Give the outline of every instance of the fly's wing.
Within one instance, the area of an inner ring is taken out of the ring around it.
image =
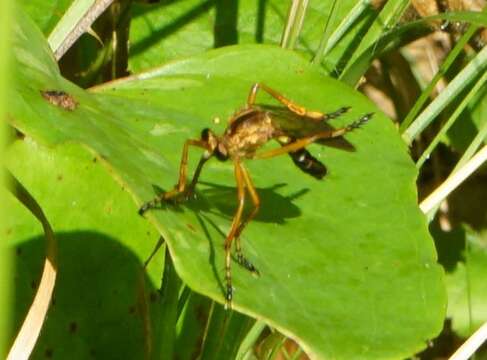
[[[319,132],[326,131],[330,131],[335,129],[326,121],[319,121],[294,114],[286,108],[277,106],[267,106],[260,106],[264,111],[268,111],[274,126],[281,133],[294,139],[298,139],[311,136]],[[348,151],[355,151],[355,147],[343,137],[338,138],[324,139],[319,139],[316,143]]]

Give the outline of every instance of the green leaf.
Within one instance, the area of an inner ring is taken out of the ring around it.
[[[324,77],[321,71],[293,52],[270,46],[242,46],[222,48],[99,88],[97,93],[87,93],[46,70],[51,66],[51,58],[32,53],[31,41],[40,41],[40,34],[23,17],[19,22],[29,37],[17,36],[15,47],[17,58],[15,74],[16,83],[11,95],[11,123],[22,132],[51,146],[68,142],[81,143],[97,153],[140,204],[155,196],[153,186],[168,190],[176,182],[181,149],[185,139],[198,136],[202,128],[213,127],[219,134],[224,128],[224,120],[214,126],[211,118],[225,119],[244,104],[252,82],[262,81],[310,108],[329,112],[350,104],[354,109],[333,124],[342,126],[371,111],[377,115],[363,128],[346,137],[357,148],[355,153],[313,145],[309,150],[328,166],[329,175],[321,182],[297,170],[288,157],[246,163],[262,201],[261,212],[242,234],[243,250],[262,273],[259,279],[233,263],[234,309],[265,321],[298,341],[312,357],[380,359],[406,357],[424,347],[426,341],[440,332],[446,303],[441,267],[436,264],[436,254],[422,213],[418,210],[415,186],[417,173],[404,145],[391,122],[360,94],[332,79]],[[223,303],[223,240],[230,226],[236,202],[232,164],[210,161],[204,170],[197,199],[178,207],[165,206],[148,214],[148,218],[166,239],[177,273],[190,288]],[[48,103],[39,92],[48,89],[63,90],[79,104],[71,111]],[[194,166],[198,154],[191,151],[190,167]],[[274,103],[262,95],[259,102]],[[132,217],[131,221],[140,221],[135,210]]]
[[[92,356],[122,358],[137,358],[150,350],[146,347],[157,339],[160,301],[155,286],[160,278],[162,267],[159,255],[150,265],[151,281],[143,274],[142,261],[149,253],[157,239],[157,234],[141,219],[129,215],[137,210],[129,195],[115,182],[96,158],[78,145],[70,144],[59,146],[52,150],[39,145],[30,138],[11,144],[7,156],[8,166],[19,180],[31,191],[50,220],[58,242],[58,257],[59,271],[52,303],[39,340],[33,354],[32,359],[45,358],[49,352],[60,358],[86,359]],[[15,280],[14,326],[10,331],[10,339],[14,336],[30,305],[38,282],[45,253],[45,241],[42,228],[27,210],[12,196],[7,196],[5,205],[9,210],[9,215],[4,219],[0,230],[7,244],[16,251],[15,268],[11,270]]]
[[[168,61],[208,50],[217,45],[214,33],[216,24],[225,23],[221,18],[225,15],[237,23],[226,23],[226,27],[219,29],[221,33],[236,31],[236,40],[227,44],[232,44],[236,41],[240,44],[264,43],[279,45],[285,27],[289,6],[289,1],[273,0],[243,1],[238,2],[237,14],[228,15],[224,5],[218,7],[218,2],[194,0],[171,2],[161,2],[157,4],[134,4],[133,18],[131,24],[130,45],[130,69],[135,72],[150,68]],[[298,43],[297,48],[311,58],[318,49],[332,6],[332,1],[309,1],[305,19]],[[331,72],[338,66],[342,59],[349,57],[349,52],[356,47],[357,35],[365,32],[377,12],[370,7],[355,21],[355,26],[348,29],[325,57],[326,66]],[[340,21],[356,6],[356,0],[340,0],[337,4],[333,17],[338,20],[331,23],[328,30],[331,34],[341,25]]]
[[[63,14],[68,8],[73,0],[21,0],[17,2],[22,5],[22,7],[37,24],[44,34],[49,34],[53,29],[61,18]]]
[[[11,316],[10,307],[14,304],[12,286],[14,282],[11,276],[12,270],[13,255],[2,242],[0,246],[0,348],[0,354],[8,354],[8,348],[12,343],[7,336],[9,326],[12,320]],[[11,48],[10,39],[11,17],[11,3],[9,0],[0,2],[0,38],[3,39],[0,43],[0,118],[5,119],[7,108],[7,90],[10,84],[8,75],[10,72],[10,56]],[[0,123],[0,158],[4,159],[5,148],[8,140],[8,133],[11,129],[6,126],[5,122]],[[4,191],[0,191],[0,227],[2,224],[9,210],[5,208],[5,195]],[[4,188],[6,176],[3,165],[0,168],[0,183]]]
[[[477,233],[470,229],[466,229],[466,246],[464,252],[464,262],[460,262],[452,273],[447,274],[447,284],[449,304],[448,305],[448,316],[452,318],[452,328],[461,336],[468,337],[484,323],[487,321],[487,284],[485,280],[485,274],[487,270],[487,234],[484,229],[482,233]]]

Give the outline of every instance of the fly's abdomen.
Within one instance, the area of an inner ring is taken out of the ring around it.
[[[318,160],[310,154],[307,150],[303,148],[294,152],[290,152],[289,154],[293,161],[296,166],[304,172],[318,179],[322,179],[326,175],[327,171],[326,167]]]

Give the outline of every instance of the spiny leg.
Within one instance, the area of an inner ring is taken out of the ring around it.
[[[361,117],[361,118],[346,126],[341,128],[319,132],[311,136],[305,137],[283,146],[279,148],[256,154],[253,159],[260,159],[269,158],[296,151],[303,148],[320,139],[325,139],[341,137],[345,134],[358,128],[367,122],[373,115],[373,113],[369,113]]]
[[[243,254],[241,248],[240,235],[247,224],[254,218],[258,211],[260,207],[260,200],[256,190],[247,171],[242,164],[241,169],[245,185],[250,195],[252,201],[254,205],[254,207],[248,216],[242,221],[237,230],[235,235],[235,239],[237,260],[239,264],[248,270],[256,275],[259,275],[259,271],[255,267]]]
[[[231,273],[231,246],[241,222],[245,199],[244,179],[242,173],[242,168],[238,159],[234,159],[234,165],[235,175],[237,186],[238,206],[232,222],[231,228],[225,240],[224,246],[225,254],[225,271],[226,289],[225,300],[226,302],[225,307],[230,309],[233,296],[233,291]]]
[[[194,146],[207,149],[207,145],[204,141],[198,140],[190,139],[185,142],[183,149],[179,171],[179,177],[177,185],[171,190],[158,195],[150,201],[143,204],[139,210],[139,214],[142,215],[147,211],[155,207],[160,203],[164,201],[167,201],[179,195],[184,194],[186,189],[188,153],[189,146]],[[201,158],[188,191],[192,191],[200,173],[203,165],[209,157],[209,154],[205,153]]]
[[[265,91],[270,95],[287,107],[290,111],[300,116],[308,118],[313,120],[320,121],[332,119],[339,117],[350,109],[350,107],[343,107],[331,113],[327,114],[321,112],[315,111],[308,111],[305,107],[298,104],[285,97],[273,89],[261,83],[255,83],[251,88],[247,101],[247,106],[252,107],[255,103],[256,98],[258,90],[261,89]]]
[[[328,120],[337,118],[349,111],[352,108],[349,106],[345,107],[342,107],[333,112],[325,114],[325,120]]]

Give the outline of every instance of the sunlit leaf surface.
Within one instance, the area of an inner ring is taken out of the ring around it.
[[[262,201],[261,212],[242,234],[243,250],[260,271],[260,278],[256,278],[235,264],[233,268],[234,308],[266,321],[299,342],[315,358],[374,359],[406,357],[420,349],[441,330],[446,304],[442,270],[436,263],[436,254],[423,216],[418,209],[415,186],[416,172],[404,145],[391,122],[377,111],[373,120],[346,137],[357,148],[354,153],[313,145],[309,150],[328,166],[329,174],[321,182],[299,171],[286,156],[268,160],[250,161],[246,163]],[[313,110],[332,111],[342,106],[353,106],[349,113],[334,122],[336,126],[344,125],[375,109],[363,96],[344,85],[328,78],[295,53],[270,46],[245,46],[224,48],[168,65],[142,75],[110,84],[89,94],[60,78],[48,54],[30,45],[41,36],[26,19],[20,19],[15,44],[16,57],[15,86],[10,97],[12,107],[9,120],[20,131],[49,146],[70,142],[82,143],[99,155],[139,204],[153,197],[157,188],[168,189],[176,183],[182,144],[187,137],[197,138],[202,128],[211,127],[217,132],[223,131],[227,118],[244,103],[251,84],[260,80]],[[177,207],[165,206],[148,214],[148,218],[166,238],[178,274],[192,289],[223,303],[223,242],[237,204],[232,164],[212,160],[204,169],[197,199]],[[50,89],[63,90],[79,104],[72,111],[50,104],[39,92]],[[192,150],[190,165],[192,169],[200,154]],[[259,96],[260,103],[276,104],[268,96]]]

